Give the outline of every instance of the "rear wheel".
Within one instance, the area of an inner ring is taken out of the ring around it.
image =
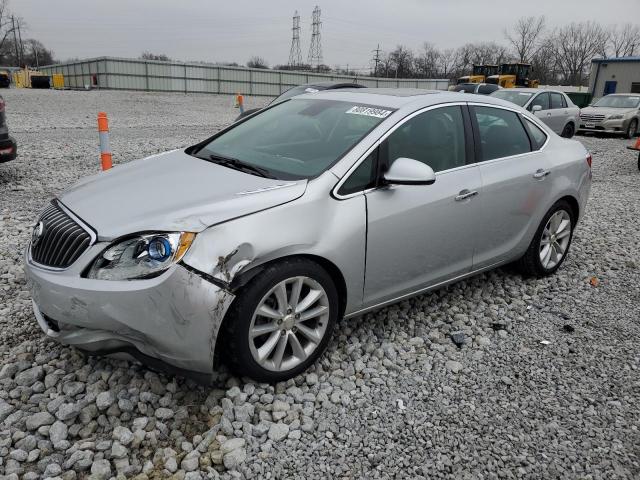
[[[519,269],[526,275],[541,277],[553,274],[561,265],[565,259],[569,249],[576,220],[572,207],[564,199],[554,205],[547,213],[543,219],[526,253],[518,262]]]
[[[637,134],[638,132],[638,120],[636,119],[632,119],[627,128],[626,134],[626,138],[630,139],[634,138]]]
[[[562,137],[567,138],[571,138],[574,136],[575,132],[575,128],[573,124],[574,123],[568,123],[564,128],[561,134]]]
[[[288,259],[269,266],[240,292],[230,309],[223,334],[227,362],[232,370],[240,376],[248,376],[258,381],[275,382],[289,379],[305,370],[323,353],[330,339],[338,314],[339,303],[336,288],[327,272],[317,264],[305,259]]]

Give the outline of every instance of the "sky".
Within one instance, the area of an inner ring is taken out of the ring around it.
[[[298,10],[301,17],[301,49],[304,62],[307,58],[311,34],[311,15],[315,4],[321,7],[321,33],[324,64],[367,70],[375,48],[379,45],[383,51],[390,51],[400,43],[416,50],[427,40],[442,49],[457,47],[469,42],[488,41],[505,42],[503,31],[523,16],[545,15],[548,26],[552,28],[574,21],[594,20],[604,25],[638,22],[640,17],[640,0],[536,0],[532,2],[508,0],[375,0],[359,1],[337,0],[294,1],[288,0],[234,1],[202,0],[65,0],[54,2],[50,0],[10,0],[10,8],[15,15],[23,18],[28,28],[21,33],[23,38],[37,38],[53,51],[57,60],[100,56],[137,57],[144,51],[166,54],[173,59],[183,61],[233,61],[243,64],[254,55],[262,56],[271,65],[288,63],[293,11]]]

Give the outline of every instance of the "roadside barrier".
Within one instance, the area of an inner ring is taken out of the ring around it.
[[[97,119],[99,136],[99,140],[101,163],[102,171],[112,168],[112,155],[110,151],[109,140],[109,131],[107,114],[104,112],[99,112]]]

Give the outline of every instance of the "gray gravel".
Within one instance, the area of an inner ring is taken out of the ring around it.
[[[613,138],[577,137],[594,153],[594,181],[588,213],[579,227],[567,262],[555,276],[542,280],[524,279],[509,269],[498,270],[338,325],[328,353],[307,373],[275,387],[223,376],[219,384],[207,390],[187,380],[159,375],[137,364],[107,359],[84,358],[78,351],[44,341],[33,317],[20,259],[34,219],[46,201],[74,181],[98,170],[96,112],[106,110],[111,120],[111,142],[116,163],[196,142],[229,122],[236,114],[230,97],[121,92],[70,92],[10,90],[2,92],[6,100],[9,126],[19,143],[19,160],[0,166],[0,474],[8,478],[209,478],[454,478],[469,479],[524,478],[628,479],[640,477],[640,269],[639,246],[640,177],[635,154],[624,149],[629,141]],[[266,99],[247,98],[247,107],[261,105]]]

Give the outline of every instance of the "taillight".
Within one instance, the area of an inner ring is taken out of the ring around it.
[[[591,168],[592,164],[592,156],[593,155],[589,154],[586,156],[586,160],[589,167]]]

